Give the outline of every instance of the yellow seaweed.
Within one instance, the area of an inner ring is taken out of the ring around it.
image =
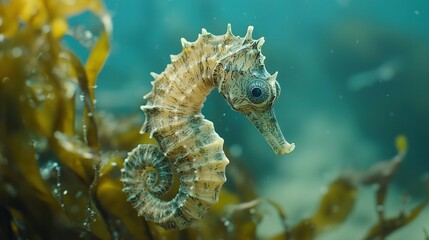
[[[408,147],[408,141],[405,135],[398,135],[395,140],[395,145],[398,152],[399,153],[405,153],[407,151]]]
[[[408,224],[416,218],[427,205],[429,201],[425,199],[425,201],[413,208],[409,214],[407,214],[400,212],[397,217],[390,218],[385,220],[381,221],[371,228],[364,238],[365,240],[378,239],[384,239],[384,238],[400,228]]]
[[[98,210],[93,204],[88,192],[88,187],[94,175],[94,165],[97,161],[96,154],[76,138],[74,129],[75,103],[77,76],[87,74],[83,71],[75,67],[73,61],[74,55],[62,46],[60,39],[67,31],[67,17],[86,9],[86,4],[98,14],[105,13],[103,5],[94,5],[95,1],[80,1],[80,8],[64,10],[66,1],[38,0],[13,0],[0,4],[0,11],[2,17],[0,49],[1,53],[0,62],[0,85],[1,114],[0,121],[0,140],[1,158],[7,162],[0,167],[1,176],[0,192],[1,206],[9,215],[12,221],[10,227],[15,228],[14,219],[24,222],[26,229],[12,229],[8,234],[20,235],[24,230],[34,238],[39,239],[57,238],[65,234],[72,239],[82,236],[97,236],[104,239],[110,238],[110,233]],[[69,168],[62,168],[64,181],[52,187],[48,185],[49,175],[42,179],[40,165],[47,160],[38,161],[40,154],[49,154],[52,150],[58,161]],[[90,232],[85,230],[83,220],[88,213],[88,206],[91,210],[91,219],[96,219],[95,223],[91,222]],[[71,172],[84,180],[81,184],[73,177],[69,182],[65,176],[70,176]],[[77,190],[83,192],[77,201],[70,193]],[[68,188],[63,192],[59,192],[62,188]]]
[[[339,177],[330,184],[326,193],[324,193],[321,200],[320,199],[319,207],[315,213],[310,217],[303,219],[294,226],[279,235],[275,236],[269,239],[294,239],[305,240],[314,239],[323,232],[330,230],[344,222],[349,215],[353,208],[357,193],[356,187],[350,179],[343,177]],[[278,209],[279,215],[284,223],[286,218],[286,217],[284,212],[275,204],[275,208]]]
[[[144,219],[138,217],[136,212],[132,206],[127,202],[125,193],[122,190],[122,184],[119,179],[120,174],[120,170],[123,166],[123,159],[121,155],[112,155],[108,157],[108,162],[104,164],[100,171],[100,176],[96,191],[96,196],[101,208],[112,218],[116,218],[122,221],[126,229],[124,236],[128,235],[135,239],[144,239],[149,234],[147,226],[145,226]]]
[[[347,217],[353,208],[356,199],[357,191],[356,187],[348,178],[342,177],[336,180],[330,184],[327,192],[323,196],[320,202],[317,212],[313,215],[312,220],[316,226],[317,232],[322,232],[326,230],[334,227],[342,223]]]
[[[278,235],[271,237],[272,240],[283,239],[287,239],[291,240],[295,239],[304,240],[316,239],[318,235],[339,225],[345,221],[352,211],[358,193],[357,188],[357,184],[369,185],[373,184],[377,184],[376,199],[375,203],[379,220],[368,232],[365,239],[383,239],[398,229],[408,224],[417,217],[428,203],[427,199],[413,209],[409,215],[401,212],[396,217],[385,219],[384,212],[384,204],[389,184],[398,168],[404,159],[408,146],[407,138],[403,135],[399,135],[395,140],[395,146],[398,152],[391,160],[380,162],[373,165],[365,173],[357,173],[351,172],[346,175],[340,176],[329,185],[327,192],[323,195],[316,213],[311,216],[300,221],[295,225],[291,227],[285,226],[285,231]],[[280,207],[274,204],[283,223],[286,221],[286,215]]]

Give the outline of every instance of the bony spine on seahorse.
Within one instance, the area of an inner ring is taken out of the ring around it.
[[[142,132],[149,133],[158,141],[159,145],[143,144],[131,151],[125,161],[121,179],[129,201],[146,220],[155,222],[166,229],[184,229],[196,220],[202,219],[210,206],[218,201],[219,192],[225,181],[225,168],[229,161],[223,151],[223,140],[214,130],[212,122],[204,119],[201,109],[206,98],[212,89],[216,87],[233,109],[242,113],[248,118],[265,138],[277,155],[291,152],[294,148],[294,144],[289,144],[285,139],[279,127],[273,111],[273,106],[280,93],[280,87],[276,80],[277,72],[271,76],[265,69],[261,47],[264,42],[264,37],[257,40],[252,39],[253,26],[249,27],[244,38],[232,34],[231,27],[228,23],[227,33],[219,36],[213,35],[204,29],[195,42],[191,43],[182,38],[183,51],[179,54],[170,56],[172,61],[160,75],[152,73],[154,78],[152,91],[145,96],[147,103],[141,107],[146,117]],[[168,191],[172,183],[175,170],[180,177],[180,186],[176,195],[171,200],[161,200],[160,197]]]

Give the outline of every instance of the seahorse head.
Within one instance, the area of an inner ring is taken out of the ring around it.
[[[240,112],[248,118],[264,137],[275,153],[279,155],[293,151],[295,145],[287,142],[283,135],[276,119],[273,107],[280,94],[280,86],[276,79],[278,74],[277,72],[271,75],[267,71],[264,64],[265,56],[262,55],[261,48],[264,42],[264,37],[257,40],[252,39],[253,26],[249,26],[246,35],[240,42],[240,46],[232,47],[228,54],[217,62],[215,70],[215,77],[220,92],[233,109]],[[229,25],[227,34],[231,35]]]

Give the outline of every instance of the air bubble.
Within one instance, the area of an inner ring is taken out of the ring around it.
[[[80,199],[78,198],[82,197],[83,193],[82,191],[78,191],[76,192],[74,197],[76,198],[74,199]]]
[[[71,5],[71,6],[76,4],[76,0],[65,0],[64,2],[69,5]]]
[[[82,127],[83,135],[85,143],[88,143],[88,138],[87,140],[88,131],[87,126],[85,123]]]
[[[83,224],[89,232],[91,230],[92,222],[93,224],[96,220],[95,215],[96,214],[94,210],[89,206],[87,208],[87,216]]]
[[[228,220],[224,220],[224,225],[226,228],[228,233],[229,232],[233,232],[234,228],[233,224]]]
[[[57,181],[56,185],[54,189],[54,192],[57,198],[59,199],[61,207],[64,207],[64,203],[61,192],[62,192],[62,187],[60,179],[61,177],[61,169],[58,163],[54,162],[52,165],[53,169],[55,169],[57,174]]]
[[[47,180],[51,177],[53,171],[56,167],[56,163],[51,161],[47,162],[47,163],[40,167],[40,174],[42,178],[42,179]]]
[[[243,150],[241,146],[241,145],[238,144],[234,144],[230,146],[230,152],[232,156],[237,158],[241,156],[243,152]]]
[[[23,53],[23,50],[19,47],[14,47],[13,49],[12,47],[11,53],[12,57],[17,58],[21,57]]]
[[[229,220],[225,220],[227,221],[224,221],[224,226],[228,227],[231,223]]]
[[[52,30],[51,29],[50,25],[46,24],[42,27],[42,32],[44,33],[48,33]]]
[[[249,211],[250,214],[254,215],[256,213],[256,209],[255,208],[251,208]]]
[[[92,32],[88,30],[87,30],[84,32],[84,36],[88,39],[92,38],[93,36]]]
[[[68,34],[69,34],[79,41],[79,43],[83,46],[87,48],[90,48],[95,45],[96,41],[98,40],[96,36],[89,30],[87,30],[84,26],[80,25],[70,29],[68,32]]]

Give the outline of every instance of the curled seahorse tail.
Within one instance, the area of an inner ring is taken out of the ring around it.
[[[183,229],[188,227],[196,220],[202,219],[210,206],[218,200],[219,191],[225,180],[224,170],[227,163],[226,157],[220,153],[213,157],[212,161],[208,161],[204,164],[199,164],[191,166],[189,161],[175,161],[175,164],[182,175],[180,179],[181,185],[177,194],[172,200],[165,201],[158,198],[170,189],[173,180],[172,167],[171,161],[163,154],[158,146],[149,144],[140,145],[130,152],[125,161],[122,173],[123,190],[128,196],[128,200],[138,212],[138,216],[144,216],[146,220],[155,222],[166,229]],[[217,141],[211,145],[221,149],[223,143],[219,143],[217,138],[210,138],[205,140]],[[191,155],[187,154],[181,159],[185,160]]]
[[[130,152],[125,160],[122,172],[123,191],[127,194],[128,200],[138,211],[138,216],[144,216],[147,220],[157,222],[163,221],[163,219],[168,218],[171,214],[165,206],[169,203],[161,200],[158,198],[170,189],[173,180],[172,167],[169,161],[156,145],[150,144],[140,144]]]

